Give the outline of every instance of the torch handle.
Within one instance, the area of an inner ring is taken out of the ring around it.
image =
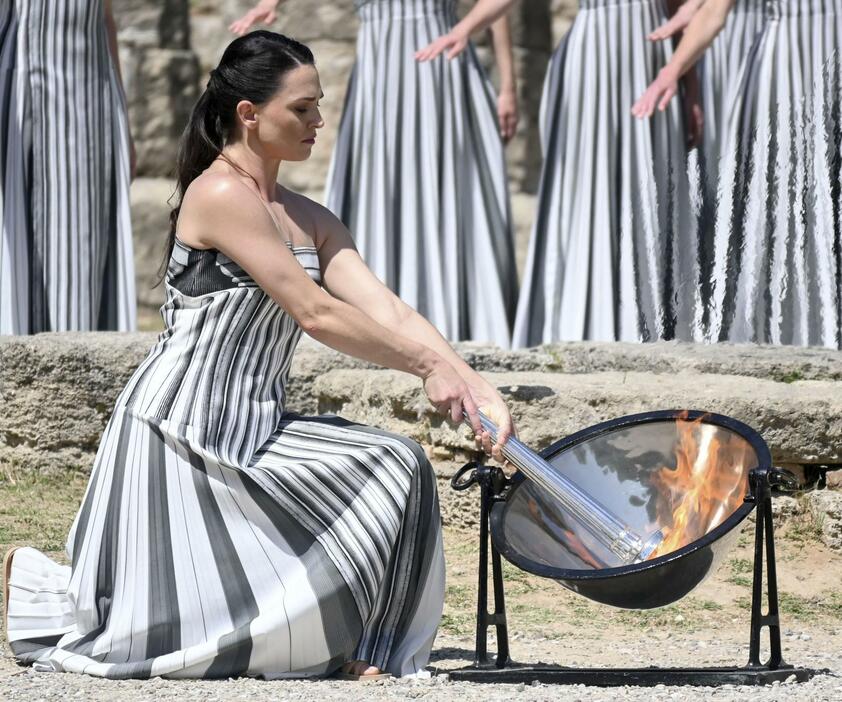
[[[510,437],[501,448],[502,455],[535,484],[543,488],[555,497],[565,509],[585,525],[598,540],[626,564],[638,562],[646,559],[662,541],[663,535],[658,531],[648,537],[645,541],[619,520],[606,508],[582,490],[539,455],[514,437]],[[482,427],[496,442],[498,429],[494,422],[481,412],[478,413]],[[463,420],[470,425],[467,414],[463,412]]]

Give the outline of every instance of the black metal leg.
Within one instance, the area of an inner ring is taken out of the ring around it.
[[[487,607],[487,583],[488,543],[489,537],[488,532],[489,490],[486,481],[481,481],[480,533],[477,602],[477,621],[474,665],[481,666],[488,664],[487,641],[488,616]]]
[[[768,474],[762,473],[755,476],[755,494],[757,498],[754,563],[752,594],[749,667],[759,667],[774,670],[784,666],[781,643],[779,608],[776,573],[776,564],[774,546],[774,533],[771,498],[771,492]],[[763,626],[769,629],[770,657],[765,663],[760,660],[760,647]],[[767,614],[762,613],[763,586],[764,546],[765,544],[766,572]]]
[[[488,645],[488,626],[495,626],[497,634],[497,653],[494,667],[503,668],[510,664],[508,635],[506,619],[503,575],[501,556],[492,543],[491,545],[492,572],[494,599],[494,614],[488,612],[488,563],[490,534],[489,530],[491,506],[495,498],[505,487],[506,479],[501,470],[472,463],[463,467],[450,481],[455,490],[465,490],[477,482],[481,487],[480,510],[480,529],[477,595],[475,649],[474,666],[480,668],[489,666]]]
[[[496,627],[497,639],[497,655],[495,663],[497,668],[506,668],[511,662],[510,658],[504,588],[501,556],[492,542],[491,546],[492,560],[492,572],[494,592],[495,610],[493,621]]]

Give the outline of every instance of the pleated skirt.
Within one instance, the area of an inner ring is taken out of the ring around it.
[[[582,3],[573,24],[554,53],[545,80],[541,109],[541,129],[544,160],[535,218],[514,329],[513,345],[521,347],[556,341],[593,340],[646,341],[660,339],[696,339],[701,335],[702,303],[699,290],[699,244],[691,204],[699,196],[690,190],[684,120],[678,99],[650,120],[636,120],[630,109],[671,55],[667,44],[648,42],[645,36],[666,19],[664,5],[657,0],[594,0]]]
[[[47,331],[102,330],[132,330],[136,325],[135,297],[130,215],[128,129],[126,105],[109,52],[101,0],[59,0],[50,3],[31,0],[13,0],[0,4],[0,334],[23,334]]]
[[[719,200],[716,215],[713,267],[710,272],[711,302],[709,337],[711,341],[749,342],[842,348],[842,172],[841,168],[842,136],[842,0],[777,0],[768,4],[765,26],[750,52],[728,128],[725,150],[720,166]]]
[[[434,472],[420,448],[409,440],[335,418],[283,417],[276,430],[246,466],[235,465],[201,443],[188,427],[155,420],[118,406],[103,439],[87,492],[67,543],[73,567],[61,566],[31,547],[16,551],[11,566],[8,639],[15,658],[40,670],[82,673],[109,678],[216,678],[242,675],[269,678],[319,676],[334,672],[344,661],[362,659],[396,675],[423,675],[441,614],[444,595],[444,565]]]
[[[737,0],[727,18],[725,26],[699,61],[699,70],[704,118],[703,145],[704,161],[703,166],[709,189],[715,194],[718,177],[718,166],[724,144],[728,121],[741,83],[747,57],[763,26],[765,15],[766,0]]]
[[[452,62],[442,56],[429,63],[416,63],[413,53],[450,29],[456,21],[453,0],[371,0],[359,6],[360,23],[356,62],[350,81],[327,183],[326,204],[350,229],[361,255],[375,274],[450,340],[478,340],[508,348],[517,292],[517,285],[506,168],[491,88],[472,47]]]

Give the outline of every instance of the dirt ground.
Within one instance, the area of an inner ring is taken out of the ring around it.
[[[4,640],[0,647],[0,700],[68,699],[119,700],[178,698],[182,700],[292,699],[311,700],[383,699],[508,700],[514,695],[523,700],[564,699],[756,699],[842,700],[842,561],[842,555],[822,546],[810,517],[799,514],[778,525],[776,537],[784,654],[789,664],[829,671],[806,684],[785,683],[758,690],[728,686],[717,688],[603,688],[522,684],[481,684],[449,681],[443,674],[426,680],[404,680],[362,684],[333,681],[299,681],[269,682],[245,679],[222,681],[104,681],[76,675],[39,673],[15,665]],[[753,530],[747,528],[716,574],[683,600],[666,608],[642,612],[620,610],[596,604],[549,581],[528,575],[506,563],[505,574],[512,657],[520,663],[554,663],[567,666],[662,667],[743,665],[747,660]],[[12,545],[32,545],[62,560],[64,539],[84,491],[85,475],[41,479],[0,475],[0,551]],[[441,672],[468,664],[473,656],[477,553],[476,534],[450,528],[444,532],[449,574],[444,615],[430,667]]]

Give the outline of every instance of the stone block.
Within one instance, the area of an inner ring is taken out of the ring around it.
[[[831,490],[818,490],[808,494],[808,501],[813,518],[820,531],[822,542],[831,549],[842,551],[842,492]]]
[[[138,305],[150,312],[158,309],[165,298],[163,286],[158,284],[161,265],[164,259],[169,228],[169,216],[171,209],[168,200],[175,190],[175,181],[161,178],[138,178],[131,185],[131,208],[136,286]]]
[[[827,488],[836,489],[842,489],[842,470],[834,470],[826,472],[826,484]]]
[[[770,447],[775,463],[834,463],[842,460],[842,447],[837,440],[842,433],[842,399],[837,382],[805,381],[790,385],[751,377],[703,375],[688,373],[665,377],[648,373],[610,371],[590,374],[522,373],[487,373],[488,377],[509,403],[524,442],[538,450],[576,431],[619,416],[660,409],[696,409],[729,415],[758,430]],[[474,449],[466,431],[452,429],[432,410],[416,380],[394,371],[336,370],[320,375],[312,384],[320,412],[336,413],[410,436],[425,445],[443,446],[467,457]]]
[[[188,0],[113,0],[113,10],[120,42],[151,48],[165,48],[186,50],[190,48],[190,32],[188,6]]]

